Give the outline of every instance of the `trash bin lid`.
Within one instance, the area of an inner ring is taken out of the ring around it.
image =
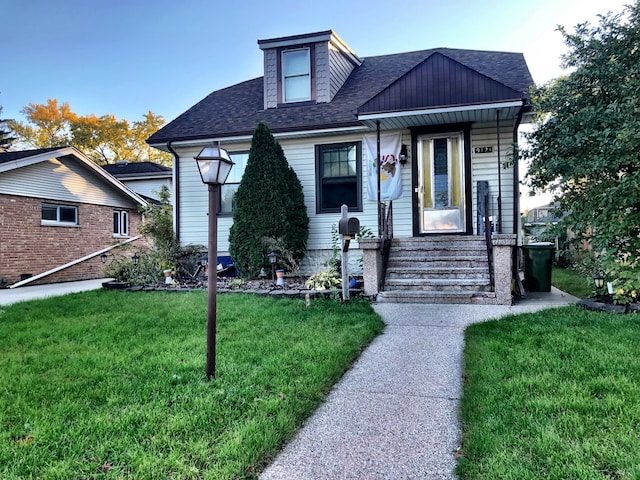
[[[522,248],[545,248],[554,247],[554,244],[550,242],[531,242],[533,243],[524,244],[523,243]]]

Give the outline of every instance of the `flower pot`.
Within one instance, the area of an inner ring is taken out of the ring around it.
[[[277,277],[276,281],[276,285],[284,287],[284,270],[276,270],[276,277]]]
[[[163,270],[163,271],[165,278],[165,284],[172,284],[173,281],[172,276],[172,270]]]

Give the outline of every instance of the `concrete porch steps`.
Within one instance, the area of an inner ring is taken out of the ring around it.
[[[384,290],[378,294],[377,301],[389,303],[487,304],[496,304],[496,296],[491,287],[485,241],[483,237],[463,236],[435,236],[429,237],[394,239],[391,248],[385,281]]]

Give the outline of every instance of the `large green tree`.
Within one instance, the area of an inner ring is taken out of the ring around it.
[[[7,124],[8,120],[0,118],[0,152],[5,151],[10,149],[13,143],[16,139],[12,136]],[[3,107],[0,105],[0,116],[2,113]]]
[[[272,135],[268,127],[261,123],[254,132],[246,168],[234,198],[233,221],[229,236],[230,252],[241,275],[255,278],[263,267],[269,267],[267,255],[274,248],[280,259],[279,266],[294,269],[305,256],[309,221],[305,206],[302,186],[295,172],[289,165],[281,147]]]
[[[76,147],[98,164],[114,163],[120,160],[126,160],[132,162],[151,161],[165,165],[170,165],[171,155],[149,147],[145,140],[165,123],[163,117],[150,111],[143,115],[143,119],[131,123],[124,119],[119,120],[112,113],[98,117],[93,114],[82,116],[75,114],[66,102],[59,104],[56,99],[49,99],[46,104],[37,104],[31,103],[23,108],[22,112],[26,118],[26,122],[9,121],[8,125],[24,146],[34,148],[58,147],[72,145]]]
[[[594,268],[602,268],[614,282],[621,300],[629,300],[640,291],[640,5],[637,0],[620,14],[601,15],[597,25],[579,24],[572,34],[560,27],[569,51],[564,57],[564,65],[571,73],[537,88],[532,95],[534,109],[538,116],[537,128],[528,135],[529,146],[523,153],[531,160],[528,176],[529,184],[536,189],[548,189],[555,192],[561,211],[569,213],[564,222],[577,236],[577,240],[588,240],[593,247],[597,262]]]

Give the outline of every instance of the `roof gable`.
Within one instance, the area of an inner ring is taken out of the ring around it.
[[[439,52],[434,53],[357,109],[359,114],[402,111],[440,107],[489,103],[521,99],[524,95],[520,92],[493,79]]]
[[[21,187],[30,193],[34,189],[29,186],[35,186],[34,182],[38,182],[38,189],[51,190],[48,186],[42,184],[42,179],[47,178],[50,182],[61,182],[64,174],[75,175],[93,179],[96,185],[100,184],[105,185],[101,188],[117,192],[117,194],[138,205],[146,205],[146,201],[132,190],[96,164],[74,147],[59,147],[33,150],[0,153],[0,179],[5,172],[7,180],[16,174],[22,178]],[[34,167],[43,173],[49,169],[54,168],[57,175],[50,175],[42,174],[33,179],[28,167]],[[75,192],[74,195],[82,196],[84,192]]]

